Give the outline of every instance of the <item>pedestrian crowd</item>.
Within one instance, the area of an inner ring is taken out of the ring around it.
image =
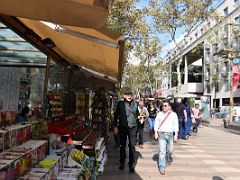
[[[164,175],[165,173],[166,165],[171,164],[173,160],[172,159],[173,146],[175,140],[182,139],[187,140],[193,133],[197,133],[200,119],[199,116],[200,112],[199,108],[199,104],[194,104],[194,107],[191,107],[191,103],[187,102],[183,103],[181,98],[177,98],[176,102],[171,104],[169,100],[163,100],[161,104],[151,101],[146,103],[144,99],[137,101],[133,98],[133,92],[129,89],[124,90],[124,99],[117,102],[116,110],[114,116],[114,120],[113,124],[115,139],[119,136],[120,158],[120,164],[119,169],[122,170],[125,168],[126,151],[127,142],[128,142],[129,154],[129,160],[128,164],[130,172],[133,173],[135,172],[134,166],[135,160],[135,148],[138,138],[138,144],[140,149],[144,149],[143,133],[144,127],[147,122],[149,126],[149,135],[151,139],[159,141],[159,151],[158,166],[160,174]]]

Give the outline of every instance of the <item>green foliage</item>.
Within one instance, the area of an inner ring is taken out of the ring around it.
[[[194,107],[195,103],[195,98],[191,97],[188,99],[189,106],[190,105],[192,107]]]
[[[119,31],[121,32],[125,40],[127,56],[127,61],[124,72],[123,81],[123,85],[130,87],[137,93],[148,91],[152,93],[161,86],[161,78],[163,72],[168,72],[166,66],[159,57],[162,49],[162,45],[166,43],[160,40],[158,34],[163,33],[168,33],[174,42],[176,43],[175,37],[178,29],[185,27],[188,32],[199,22],[210,16],[211,11],[210,6],[213,0],[205,0],[201,1],[197,0],[167,0],[163,1],[153,0],[148,1],[149,5],[145,7],[140,8],[136,6],[137,3],[144,0],[116,0],[114,5],[110,12],[108,20],[108,28]],[[132,58],[139,60],[139,65],[133,65],[130,59]]]
[[[170,34],[173,40],[175,40],[176,32],[179,28],[185,27],[187,31],[190,31],[194,26],[195,25],[200,22],[212,15],[212,9],[210,9],[210,5],[212,4],[212,0],[201,0],[203,1],[195,0],[167,0],[163,1],[151,0],[150,5],[151,3],[151,9],[149,12],[150,15],[154,17],[155,22],[155,26],[158,31],[161,31],[166,32]]]

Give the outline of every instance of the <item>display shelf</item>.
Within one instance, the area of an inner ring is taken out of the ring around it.
[[[92,125],[93,129],[95,129],[99,131],[105,139],[107,139],[109,135],[108,133],[109,119],[108,120],[109,112],[108,97],[103,90],[98,90],[93,98],[92,109]]]
[[[55,121],[60,120],[63,116],[64,115],[63,110],[63,102],[61,96],[50,93],[47,97],[48,97],[48,118],[53,121]]]
[[[99,166],[98,171],[98,175],[102,175],[104,171],[104,168],[107,162],[107,154],[105,153],[102,160],[100,165]]]

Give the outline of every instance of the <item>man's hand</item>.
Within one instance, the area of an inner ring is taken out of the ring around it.
[[[119,131],[117,127],[115,127],[114,129],[114,133],[117,137]]]
[[[178,134],[177,132],[174,136],[174,142],[177,142],[178,138]]]
[[[155,131],[155,136],[154,136],[157,141],[158,138],[158,133],[159,132]]]

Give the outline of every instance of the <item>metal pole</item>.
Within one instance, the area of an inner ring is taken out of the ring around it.
[[[47,57],[47,63],[45,75],[44,89],[43,98],[43,109],[45,113],[47,109],[47,97],[48,87],[48,83],[50,72],[50,65],[51,59],[49,55]]]
[[[229,70],[230,68],[230,74],[229,72],[230,76],[230,101],[229,116],[229,125],[233,120],[233,89],[232,74],[232,60],[229,58],[228,57],[229,63],[229,67],[230,65]]]

